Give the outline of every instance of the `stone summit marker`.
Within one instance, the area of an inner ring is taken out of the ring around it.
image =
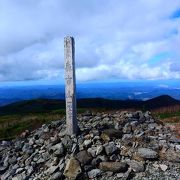
[[[64,38],[64,49],[65,67],[65,86],[66,104],[66,130],[68,135],[76,134],[78,129],[76,115],[76,86],[75,67],[75,45],[74,38],[72,37],[68,36]]]

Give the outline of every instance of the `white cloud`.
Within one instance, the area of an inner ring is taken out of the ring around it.
[[[75,37],[76,43],[76,56],[77,80],[116,79],[169,79],[180,78],[180,68],[179,64],[180,54],[179,48],[180,40],[180,18],[172,19],[171,16],[180,6],[179,0],[170,1],[156,0],[149,1],[145,0],[130,1],[130,0],[123,1],[115,0],[110,1],[102,0],[93,0],[89,1],[79,0],[74,1],[70,0],[31,0],[27,1],[19,0],[0,0],[0,81],[35,79],[63,79],[63,69],[64,65],[63,58],[63,39],[65,35],[71,35]],[[152,66],[149,62],[153,57],[162,53],[167,53],[172,55],[163,59],[160,63],[156,63]]]

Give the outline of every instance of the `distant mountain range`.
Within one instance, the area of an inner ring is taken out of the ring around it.
[[[129,109],[134,108],[132,109],[150,110],[158,108],[180,105],[180,101],[173,98],[167,95],[163,95],[149,100],[144,101],[138,100],[112,100],[100,98],[94,98],[78,99],[77,102],[77,107],[80,108],[96,108],[117,109]],[[36,99],[34,100],[30,100],[22,101],[14,103],[1,107],[0,108],[0,115],[17,113],[46,112],[53,110],[64,108],[65,108],[65,100],[61,100],[43,99]]]
[[[149,82],[145,84],[139,83],[126,83],[120,82],[122,83],[91,83],[77,84],[77,99],[94,98],[100,98],[114,100],[147,100],[165,94],[180,100],[180,86],[176,82],[176,86],[170,86],[159,84],[153,84]],[[11,103],[20,101],[24,100],[39,99],[65,99],[64,89],[64,85],[28,85],[24,86],[0,86],[0,107]]]

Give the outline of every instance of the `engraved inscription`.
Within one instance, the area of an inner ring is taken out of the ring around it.
[[[67,63],[66,61],[65,70],[66,72],[72,70],[72,67],[69,61]]]
[[[76,109],[76,89],[75,78],[75,74],[74,51],[74,39],[71,37],[66,37],[64,40],[64,44],[65,52],[64,50],[65,60],[65,83],[66,105],[66,117],[67,133],[71,135],[72,134],[76,134],[77,132],[77,128]]]

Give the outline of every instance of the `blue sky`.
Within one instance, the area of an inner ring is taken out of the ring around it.
[[[19,81],[27,81],[31,80],[36,81],[59,81],[63,82],[64,78],[63,39],[67,35],[75,36],[76,48],[76,72],[78,82],[90,81],[129,80],[180,80],[180,0],[169,1],[159,0],[112,0],[110,1],[104,0],[27,0],[0,0],[0,82]]]

